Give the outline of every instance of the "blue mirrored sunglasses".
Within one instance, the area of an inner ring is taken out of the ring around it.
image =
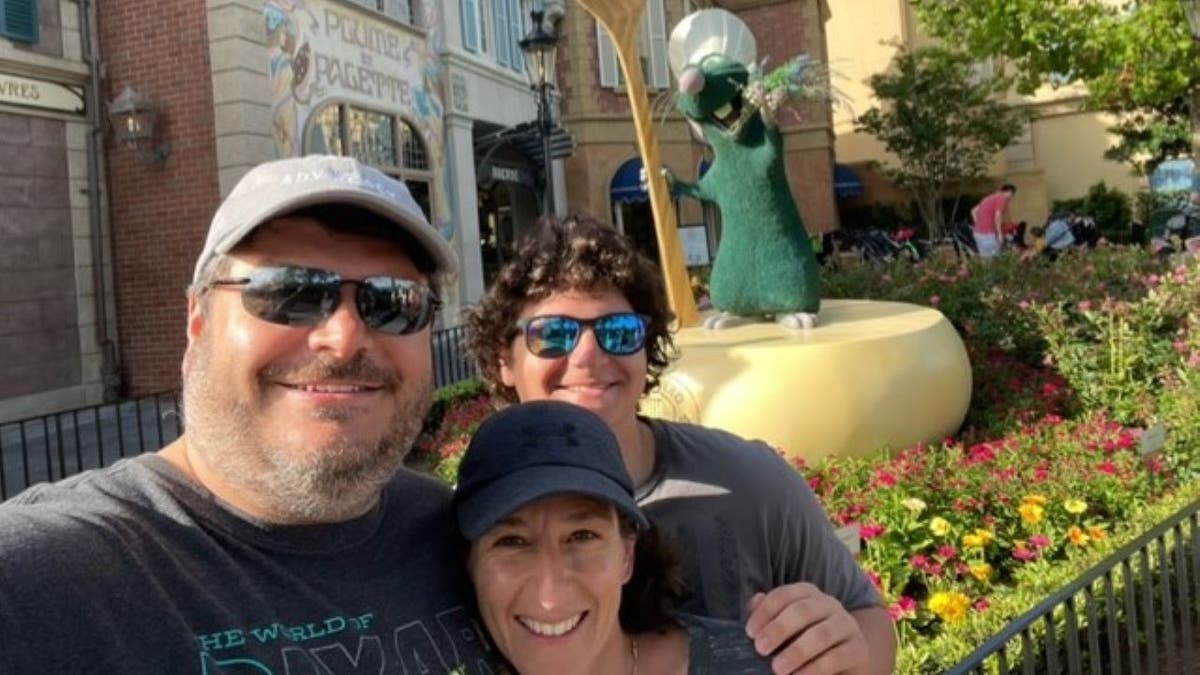
[[[609,354],[617,356],[628,356],[644,348],[646,340],[649,317],[631,312],[619,312],[588,319],[583,319],[562,315],[549,315],[529,317],[516,322],[516,327],[524,333],[526,347],[531,354],[543,358],[558,358],[570,354],[578,344],[584,328],[591,328],[600,349]]]

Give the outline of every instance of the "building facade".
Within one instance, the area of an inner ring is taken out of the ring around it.
[[[1054,201],[1084,196],[1089,186],[1102,181],[1131,195],[1144,187],[1144,180],[1136,176],[1127,165],[1105,159],[1103,155],[1117,141],[1106,130],[1117,122],[1109,115],[1084,111],[1085,91],[1076,86],[1056,88],[1046,87],[1031,96],[1010,95],[1009,104],[1027,109],[1032,114],[1023,134],[996,158],[990,171],[993,187],[1008,181],[1019,187],[1011,208],[1012,219],[1041,224]],[[834,123],[838,163],[846,166],[862,180],[864,190],[850,198],[852,203],[907,202],[909,196],[894,188],[879,169],[879,164],[895,161],[877,139],[854,129],[856,116],[877,104],[867,83],[870,76],[888,70],[900,44],[912,49],[932,44],[934,40],[923,32],[909,0],[829,0],[831,15],[828,25],[830,64],[837,76],[834,83],[843,95],[843,102],[835,108]],[[990,75],[994,64],[982,61],[980,71]]]
[[[441,325],[457,325],[461,306],[482,294],[487,264],[495,265],[497,231],[508,234],[531,224],[540,213],[544,185],[563,185],[527,149],[522,135],[508,132],[535,117],[536,109],[517,43],[529,27],[528,6],[516,0],[182,0],[170,3],[107,0],[100,8],[99,29],[107,67],[104,94],[109,101],[129,85],[156,101],[161,139],[171,150],[164,163],[147,163],[108,140],[119,368],[123,394],[135,395],[178,387],[180,361],[185,345],[185,291],[210,219],[221,199],[252,166],[270,159],[316,153],[350,154],[406,182],[436,228],[456,249],[463,264],[458,280],[447,289]]]
[[[0,0],[0,421],[17,419],[54,409],[77,407],[115,395],[115,323],[102,159],[98,141],[103,119],[97,97],[98,62],[96,58],[91,3],[60,0]]]

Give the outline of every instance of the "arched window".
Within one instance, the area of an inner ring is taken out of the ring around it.
[[[405,182],[413,196],[429,218],[432,214],[431,193],[432,173],[426,148],[418,131],[412,124],[392,113],[376,111],[344,103],[330,103],[311,116],[305,136],[305,152],[311,154],[333,154],[353,157]]]

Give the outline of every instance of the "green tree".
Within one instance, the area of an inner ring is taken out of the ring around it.
[[[1018,92],[1029,94],[1043,84],[1059,86],[1076,81],[1087,86],[1089,109],[1120,114],[1123,121],[1111,130],[1122,140],[1107,156],[1127,161],[1143,172],[1151,171],[1159,162],[1192,149],[1193,155],[1200,153],[1194,130],[1200,129],[1200,106],[1189,104],[1200,83],[1200,54],[1179,0],[911,0],[923,26],[934,35],[950,41],[978,58],[1000,57],[1001,66],[1015,76]]]
[[[945,225],[957,218],[964,189],[972,182],[983,179],[997,152],[1005,147],[1019,134],[1023,119],[1020,113],[998,102],[998,97],[1011,86],[1011,82],[1002,78],[978,78],[974,70],[974,61],[969,55],[938,47],[929,47],[913,51],[901,48],[888,71],[871,77],[869,83],[881,104],[865,112],[857,119],[857,129],[877,137],[900,162],[885,168],[897,185],[911,192],[921,218],[932,237],[940,236]],[[943,196],[952,195],[947,213]]]

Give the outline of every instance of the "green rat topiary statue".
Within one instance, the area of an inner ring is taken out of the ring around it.
[[[819,267],[797,206],[792,197],[784,163],[783,140],[776,117],[788,99],[827,97],[827,87],[814,82],[817,69],[809,59],[800,56],[767,75],[757,66],[754,38],[741,20],[725,10],[713,9],[690,14],[675,28],[670,39],[671,65],[678,82],[676,106],[712,147],[714,160],[708,171],[697,183],[682,182],[668,173],[668,179],[676,193],[717,204],[722,216],[722,240],[713,265],[710,281],[711,300],[717,312],[703,323],[709,329],[723,328],[755,321],[772,320],[795,330],[815,327],[820,304]]]

